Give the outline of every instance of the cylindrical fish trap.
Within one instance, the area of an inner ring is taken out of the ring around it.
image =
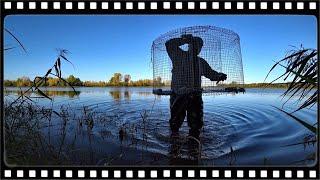
[[[227,29],[211,26],[192,26],[171,31],[162,35],[153,41],[152,48],[153,78],[153,93],[159,95],[168,95],[173,92],[178,93],[185,93],[199,90],[203,93],[228,92],[244,92],[243,86],[244,82],[242,59],[240,45],[240,37],[234,32]],[[227,74],[227,80],[218,82],[221,75],[216,72]]]

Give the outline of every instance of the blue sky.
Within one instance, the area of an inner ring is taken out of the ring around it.
[[[71,65],[64,63],[62,68],[65,76],[73,74],[83,80],[109,80],[114,72],[131,75],[133,80],[145,78],[152,78],[152,72],[150,48],[153,40],[161,34],[176,28],[197,25],[210,25],[230,29],[237,33],[240,37],[245,83],[262,82],[275,60],[283,58],[290,45],[295,46],[302,45],[306,48],[317,48],[317,34],[316,18],[312,16],[292,16],[278,15],[270,16],[262,15],[258,16],[214,15],[192,15],[188,16],[182,15],[142,15],[130,16],[124,15],[86,16],[38,16],[23,15],[19,16],[6,16],[4,26],[16,35],[28,50],[27,54],[18,48],[4,52],[4,79],[15,79],[22,76],[34,77],[45,73],[47,69],[53,65],[57,55],[56,48],[62,48],[70,50],[69,59],[75,64],[75,70]],[[4,44],[18,46],[11,36],[5,33]],[[276,71],[270,79],[278,73]]]

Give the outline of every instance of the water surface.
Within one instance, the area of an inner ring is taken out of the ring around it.
[[[115,165],[120,164],[127,165],[164,164],[179,164],[176,157],[172,157],[173,144],[170,140],[169,121],[170,114],[169,107],[169,96],[156,96],[152,94],[152,88],[115,87],[97,88],[82,88],[76,88],[77,93],[72,92],[71,88],[46,88],[42,89],[53,99],[53,103],[45,99],[35,99],[36,103],[40,106],[52,107],[58,111],[64,108],[72,111],[73,120],[67,122],[66,144],[73,144],[73,150],[66,152],[72,158],[72,164]],[[204,126],[201,138],[201,158],[196,164],[204,165],[310,165],[315,162],[306,159],[311,154],[316,152],[316,145],[305,145],[285,146],[291,144],[303,142],[305,137],[312,133],[282,112],[272,106],[282,107],[281,95],[285,89],[247,89],[247,93],[231,94],[217,94],[203,95],[204,107]],[[51,126],[44,126],[43,132],[52,144],[59,144],[61,133],[62,122],[57,116],[55,122],[51,122]],[[313,107],[296,112],[295,115],[309,123],[313,124],[317,123],[317,104]],[[93,125],[89,129],[81,125],[80,117],[84,112],[91,115],[94,120]],[[6,88],[5,95],[7,100],[16,98],[18,88]],[[181,146],[179,160],[188,159],[188,148],[184,142]],[[289,112],[295,110],[299,105],[294,101],[290,101],[283,108]],[[182,140],[188,135],[188,127],[185,121],[180,132]],[[125,131],[126,135],[123,141],[119,141],[119,131],[122,127]]]

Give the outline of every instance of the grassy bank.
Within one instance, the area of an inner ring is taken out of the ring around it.
[[[26,103],[11,105],[8,101],[4,105],[4,114],[5,148],[6,150],[5,161],[9,166],[22,165],[100,165],[131,164],[156,164],[166,158],[166,156],[146,150],[149,140],[147,134],[152,132],[157,127],[152,127],[149,123],[148,117],[150,112],[146,110],[141,111],[141,119],[136,123],[123,123],[117,114],[111,114],[95,111],[85,106],[81,109],[75,109],[65,105],[56,108],[39,106],[33,103]],[[109,144],[109,145],[102,147],[108,149],[103,151],[96,150],[97,140]],[[82,142],[89,141],[87,145],[83,146]],[[140,153],[138,157],[136,153]]]

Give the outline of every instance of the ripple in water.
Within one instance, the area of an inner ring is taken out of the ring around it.
[[[245,165],[263,165],[267,161],[268,164],[283,165],[292,164],[298,159],[304,159],[308,154],[316,152],[316,147],[312,146],[296,146],[284,147],[285,145],[302,142],[305,136],[309,134],[308,130],[271,106],[281,107],[282,103],[279,98],[283,90],[278,90],[269,89],[262,91],[258,89],[248,89],[247,93],[235,95],[203,96],[204,104],[204,127],[201,135],[202,151],[202,159],[209,165],[211,160],[215,164],[227,165],[229,161],[231,146],[235,154],[237,162],[234,164]],[[79,88],[80,93],[77,98],[70,98],[63,96],[56,96],[54,103],[57,108],[63,104],[67,104],[81,111],[84,105],[88,110],[109,115],[108,125],[103,121],[96,123],[92,133],[96,136],[107,136],[102,140],[91,141],[101,154],[115,152],[111,150],[105,150],[102,142],[109,141],[113,143],[118,147],[117,138],[119,128],[125,127],[128,133],[135,131],[135,126],[141,129],[147,129],[144,133],[140,131],[134,138],[137,143],[143,144],[144,140],[147,139],[147,148],[142,150],[152,153],[159,153],[166,157],[170,157],[170,140],[169,119],[170,115],[169,106],[169,96],[153,96],[151,88]],[[313,124],[317,121],[317,107],[313,107],[312,109],[304,110],[294,114]],[[188,127],[185,121],[180,131],[181,136],[185,138],[188,134]],[[295,104],[289,104],[285,109],[289,111],[297,107]],[[82,141],[80,146],[89,147],[89,141]],[[181,146],[181,153],[187,152],[187,147]],[[147,115],[144,122],[142,117],[145,111]],[[47,102],[39,102],[44,106]]]

